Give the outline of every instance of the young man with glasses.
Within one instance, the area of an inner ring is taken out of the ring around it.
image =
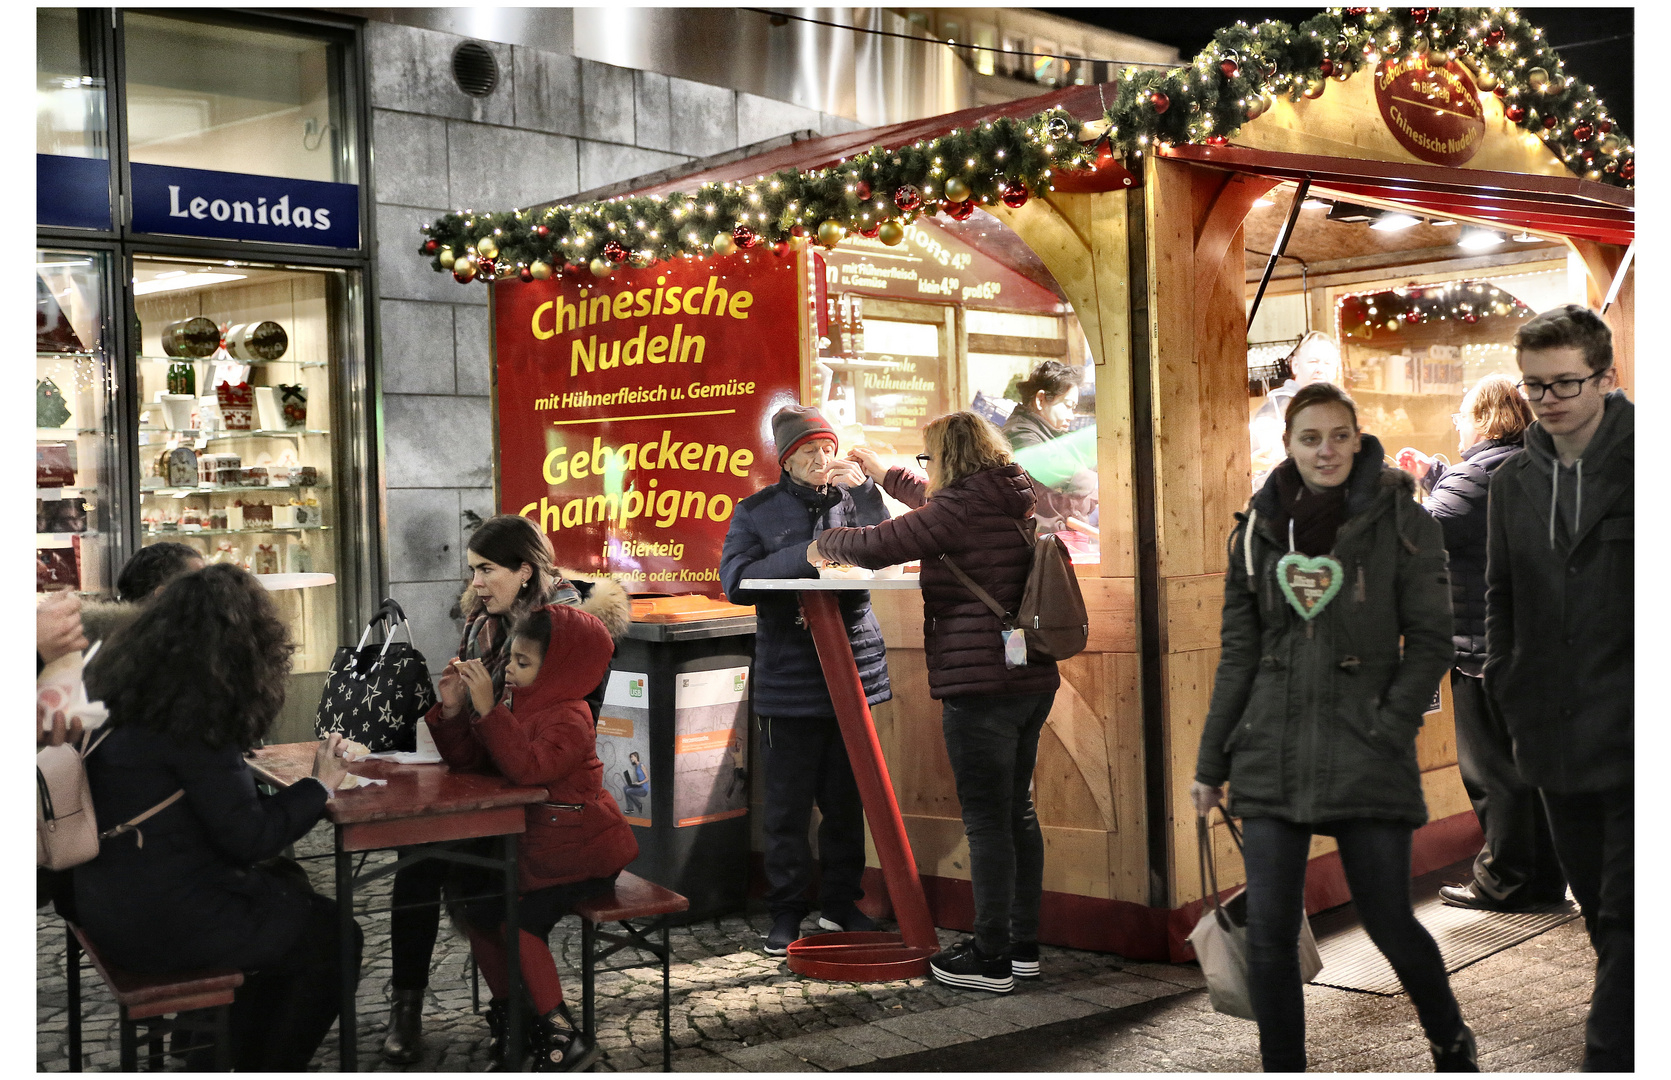
[[[1526,430],[1525,452],[1505,462],[1492,476],[1489,498],[1485,688],[1513,738],[1514,760],[1523,779],[1541,792],[1559,860],[1581,908],[1599,961],[1586,1032],[1585,1071],[1632,1071],[1634,1062],[1634,725],[1633,704],[1634,406],[1617,387],[1610,331],[1597,315],[1580,305],[1567,305],[1543,313],[1521,327],[1515,340],[1523,390],[1538,420]]]

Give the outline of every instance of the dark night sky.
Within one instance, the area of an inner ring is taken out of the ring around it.
[[[1625,131],[1634,137],[1634,11],[1630,8],[1522,8],[1521,13],[1543,29],[1549,42],[1556,48],[1571,73],[1593,86]],[[1252,24],[1269,18],[1299,23],[1321,8],[1133,7],[1097,7],[1093,8],[1039,8],[1046,13],[1134,35],[1177,47],[1184,58],[1192,58],[1208,44],[1216,31],[1241,19]]]

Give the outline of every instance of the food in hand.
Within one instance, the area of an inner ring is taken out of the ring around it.
[[[363,757],[370,753],[369,748],[365,745],[357,741],[345,739],[339,744],[345,757],[352,759]]]
[[[340,791],[352,789],[360,784],[360,779],[356,774],[350,773],[346,773],[343,778],[338,784],[336,790]]]

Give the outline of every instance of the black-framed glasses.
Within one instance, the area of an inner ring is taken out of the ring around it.
[[[1530,402],[1542,401],[1546,390],[1552,391],[1556,399],[1566,400],[1577,397],[1582,391],[1584,384],[1601,377],[1612,369],[1608,368],[1584,378],[1555,380],[1549,383],[1531,382],[1522,380],[1515,384]]]
[[[930,454],[923,454],[915,455],[915,459],[919,466],[926,468],[927,464],[933,459]]]

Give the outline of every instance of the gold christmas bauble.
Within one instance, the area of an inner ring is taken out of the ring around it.
[[[537,260],[530,264],[529,269],[531,276],[537,280],[546,280],[552,277],[553,267],[544,261]]]
[[[1527,71],[1526,76],[1527,84],[1536,90],[1542,90],[1548,85],[1550,78],[1548,71],[1541,67],[1533,67]]]
[[[839,244],[846,234],[846,229],[842,224],[832,219],[824,220],[818,227],[817,232],[818,243],[827,248],[833,248]]]
[[[614,270],[614,264],[602,257],[591,260],[589,268],[594,276],[598,278],[605,278],[611,275]]]
[[[1248,104],[1246,108],[1245,115],[1246,119],[1250,121],[1257,119],[1264,112],[1265,108],[1263,100],[1258,97],[1254,97]]]
[[[1487,69],[1480,69],[1477,74],[1476,82],[1480,90],[1488,92],[1494,91],[1499,84],[1499,79],[1494,73]]]
[[[499,251],[495,242],[491,236],[482,238],[477,244],[476,248],[478,255],[484,258],[493,259],[497,258]]]
[[[878,237],[886,246],[897,246],[904,238],[905,232],[904,228],[900,223],[893,221],[888,221],[881,224],[879,228]]]
[[[1385,324],[1385,328],[1389,331],[1397,332],[1401,325],[1397,319],[1388,319]]]
[[[730,233],[720,232],[714,238],[711,245],[713,253],[717,256],[728,256],[734,254],[738,249],[737,243]]]
[[[475,274],[477,267],[475,260],[468,256],[455,259],[452,265],[452,269],[455,275],[467,280]]]
[[[1326,87],[1326,80],[1322,79],[1312,79],[1307,81],[1302,92],[1304,97],[1308,99],[1317,99],[1322,96]]]
[[[1610,134],[1603,137],[1597,147],[1604,153],[1609,154],[1615,154],[1619,149],[1621,144],[1619,138],[1614,135]]]
[[[455,255],[453,251],[450,247],[442,247],[437,254],[437,260],[443,268],[451,268],[455,261]]]
[[[967,183],[956,177],[952,177],[947,180],[944,186],[944,192],[947,200],[954,202],[963,202],[969,199],[972,193]]]
[[[1424,56],[1428,53],[1430,45],[1426,35],[1419,33],[1412,36],[1410,40],[1409,48],[1411,53],[1416,56]]]

